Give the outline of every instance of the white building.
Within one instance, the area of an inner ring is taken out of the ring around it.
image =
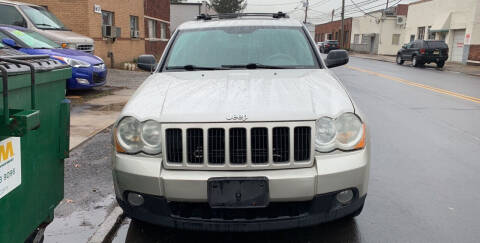
[[[171,3],[170,8],[170,29],[172,34],[178,26],[183,23],[188,21],[195,20],[197,16],[203,13],[204,14],[214,15],[216,13],[209,3],[207,1],[197,2],[180,1],[176,3]]]
[[[359,52],[383,55],[396,55],[403,43],[407,11],[408,5],[401,4],[386,10],[380,10],[368,13],[362,16],[352,18],[351,50]]]
[[[428,39],[445,40],[449,47],[449,61],[464,63],[470,62],[473,63],[480,63],[480,0],[423,0],[409,4],[408,17],[403,41],[406,43],[416,39]]]

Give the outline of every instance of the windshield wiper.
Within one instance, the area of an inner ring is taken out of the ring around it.
[[[185,70],[189,71],[200,70],[227,70],[227,68],[217,67],[208,67],[200,66],[190,65],[186,65],[184,66],[176,66],[166,67],[167,70]]]
[[[231,68],[238,68],[255,69],[285,69],[288,67],[278,66],[267,65],[255,63],[248,63],[250,64],[242,65],[222,65],[222,67]]]
[[[44,23],[36,23],[36,25],[38,25],[50,27],[54,27],[54,26]]]

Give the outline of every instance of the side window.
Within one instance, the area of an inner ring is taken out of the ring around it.
[[[5,5],[1,5],[0,3],[0,24],[14,25],[16,26],[27,27],[26,21],[16,8],[13,6]]]

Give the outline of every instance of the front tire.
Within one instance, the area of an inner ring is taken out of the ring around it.
[[[417,56],[413,56],[412,59],[412,66],[415,67],[419,67],[420,65],[419,60],[418,62]]]
[[[396,63],[399,65],[403,65],[404,61],[401,57],[402,56],[398,54],[396,58]]]

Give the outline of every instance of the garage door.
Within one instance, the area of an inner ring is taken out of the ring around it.
[[[452,51],[452,61],[457,62],[462,62],[463,56],[464,41],[465,35],[465,30],[455,30],[454,33],[454,37]]]

